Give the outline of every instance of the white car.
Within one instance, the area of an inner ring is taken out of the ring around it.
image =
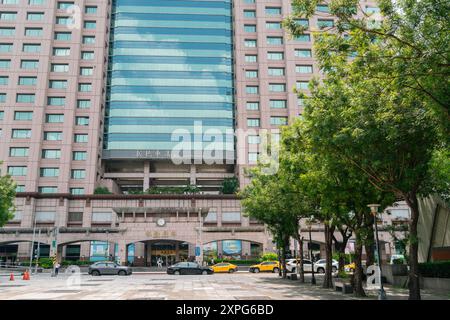
[[[319,273],[325,273],[326,260],[325,259],[321,259],[314,263],[314,272]],[[287,271],[292,273],[296,273],[297,263],[296,259],[287,259],[286,264],[286,269]],[[303,266],[304,272],[312,272],[312,264],[310,260],[308,259],[303,259]],[[332,271],[333,273],[337,272],[338,268],[338,263],[336,260],[332,260]]]

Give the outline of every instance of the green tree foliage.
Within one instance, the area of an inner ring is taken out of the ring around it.
[[[222,185],[222,189],[221,190],[222,194],[234,194],[238,191],[239,183],[238,179],[235,177],[231,177],[233,178],[225,178]]]
[[[15,191],[16,185],[14,181],[8,176],[0,176],[0,227],[4,226],[9,220],[13,218],[15,207],[14,208]]]
[[[320,66],[326,76],[322,83],[314,82],[311,86],[311,99],[307,99],[304,117],[315,152],[335,155],[346,165],[359,169],[373,186],[383,192],[388,192],[406,201],[411,210],[411,221],[409,227],[409,277],[410,299],[420,299],[417,253],[418,249],[417,224],[419,215],[417,198],[436,191],[438,175],[432,173],[436,150],[447,150],[448,135],[449,77],[449,37],[448,2],[428,0],[421,1],[407,0],[394,1],[384,0],[378,1],[383,19],[376,22],[370,14],[360,18],[354,15],[359,2],[355,0],[332,0],[329,5],[331,15],[335,15],[339,18],[334,30],[321,30],[314,32],[315,42],[314,50]],[[294,0],[294,16],[286,20],[285,25],[296,35],[305,31],[295,26],[295,18],[312,16],[316,10],[318,0]],[[442,162],[434,162],[435,168]]]

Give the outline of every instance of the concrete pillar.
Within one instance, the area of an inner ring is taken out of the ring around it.
[[[21,261],[25,260],[29,260],[30,256],[31,246],[31,242],[20,242],[19,244],[18,242],[17,257],[19,261]]]
[[[144,176],[143,185],[143,189],[144,193],[148,188],[149,190],[150,184],[150,163],[149,161],[145,161],[144,164]]]
[[[251,255],[251,243],[248,241],[242,241],[242,257],[247,257]]]
[[[180,261],[179,246],[179,242],[176,242],[175,245],[176,257],[176,261]]]
[[[86,260],[86,261],[90,259],[90,241],[80,242],[80,260]]]
[[[190,184],[192,185],[196,185],[196,167],[195,165],[191,165],[190,168]]]
[[[126,242],[123,240],[122,240],[118,242],[118,260],[120,265],[126,265],[127,261],[127,254],[128,256],[127,249],[128,251],[127,247]]]

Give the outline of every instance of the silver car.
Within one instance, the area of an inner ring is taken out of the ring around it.
[[[123,275],[123,276],[132,274],[132,271],[130,267],[125,266],[121,266],[117,263],[108,261],[103,261],[105,262],[97,262],[89,266],[89,268],[88,273],[93,276],[108,275]]]

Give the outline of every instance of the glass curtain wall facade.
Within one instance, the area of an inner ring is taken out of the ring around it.
[[[186,137],[201,143],[189,145],[206,148],[212,140],[207,130],[212,129],[228,135],[222,137],[224,144],[220,147],[227,158],[234,157],[234,139],[232,135],[234,127],[233,79],[232,8],[231,0],[213,0],[203,1],[183,0],[116,0],[113,4],[113,15],[109,75],[108,81],[107,110],[104,158],[108,159],[135,157],[137,151],[154,151],[168,156],[173,148],[187,141]],[[173,132],[184,133],[181,138]]]

